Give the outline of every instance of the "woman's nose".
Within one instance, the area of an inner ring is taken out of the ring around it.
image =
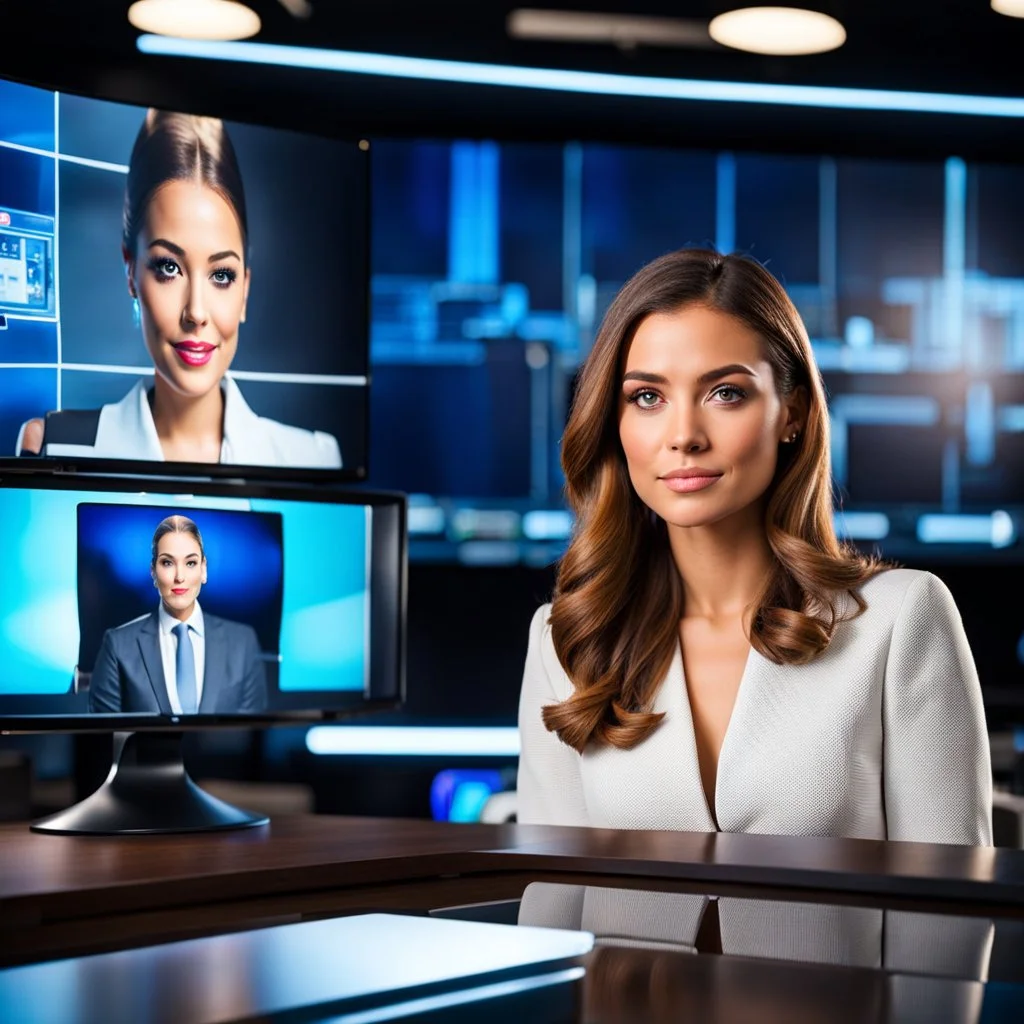
[[[672,418],[669,427],[668,446],[672,451],[687,452],[697,452],[708,448],[709,441],[701,418],[698,413],[693,410],[680,408]]]
[[[208,322],[208,312],[205,307],[206,305],[203,285],[199,283],[192,283],[189,288],[182,316],[183,324],[187,327],[202,327]]]

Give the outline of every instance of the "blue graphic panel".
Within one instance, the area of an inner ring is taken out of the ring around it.
[[[367,571],[367,509],[360,506],[336,506],[314,503],[290,504],[284,519],[284,546],[287,564],[281,636],[280,689],[284,691],[363,690],[367,669],[366,654],[368,588]],[[253,499],[253,510],[268,511],[283,507],[280,502]]]

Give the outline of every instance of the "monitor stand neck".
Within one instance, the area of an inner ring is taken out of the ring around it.
[[[93,794],[73,806],[32,823],[31,831],[64,834],[151,834],[235,829],[268,824],[268,817],[232,806],[205,792],[191,779],[184,765],[182,751],[182,732],[114,733],[112,766],[107,779]]]

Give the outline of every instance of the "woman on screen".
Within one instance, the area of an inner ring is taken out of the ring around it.
[[[264,711],[267,700],[265,671],[256,634],[252,627],[204,613],[197,600],[202,586],[207,582],[207,564],[200,532],[194,521],[182,515],[173,515],[160,522],[153,535],[150,573],[161,598],[157,610],[105,632],[89,685],[90,712],[178,715],[199,713],[229,715]]]
[[[644,266],[622,289],[609,309],[585,366],[562,443],[562,462],[577,528],[558,569],[554,601],[537,610],[531,629],[521,697],[518,820],[529,823],[876,838],[987,845],[991,843],[991,764],[979,682],[958,611],[944,583],[927,572],[890,567],[841,545],[834,534],[828,410],[804,324],[779,283],[758,262],[743,256],[686,248]]]
[[[138,135],[130,159],[124,207],[122,249],[128,287],[154,369],[153,379],[139,381],[122,400],[92,412],[64,411],[25,423],[19,439],[19,453],[192,463],[221,463],[283,467],[340,468],[342,458],[334,436],[290,426],[257,415],[248,405],[228,372],[237,352],[251,281],[245,199],[240,171],[229,136],[220,120],[150,110]]]

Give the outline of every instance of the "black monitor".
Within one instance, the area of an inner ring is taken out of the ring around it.
[[[194,114],[109,102],[0,79],[0,467],[20,458],[87,472],[181,473],[328,480],[364,479],[367,471],[369,146],[365,140],[330,137]]]
[[[115,475],[49,474],[0,470],[0,519],[7,559],[6,585],[0,589],[0,732],[114,732],[115,762],[105,785],[85,801],[31,826],[38,831],[85,833],[187,831],[259,824],[266,819],[216,801],[193,784],[182,764],[181,741],[185,730],[324,722],[400,705],[404,695],[406,576],[405,496],[346,487]]]

